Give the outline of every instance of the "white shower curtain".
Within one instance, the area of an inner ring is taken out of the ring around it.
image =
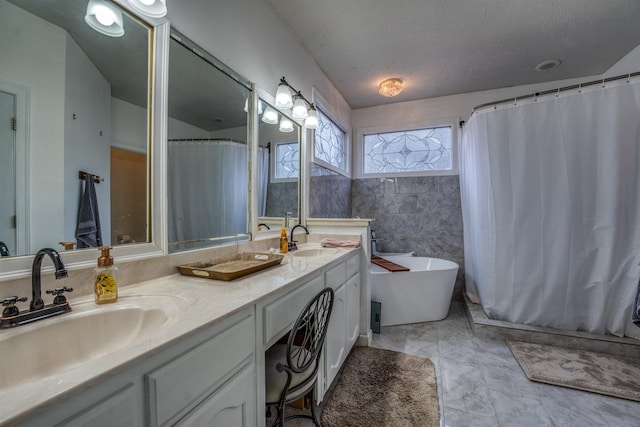
[[[477,110],[465,125],[462,133],[460,155],[461,187],[464,224],[465,268],[467,291],[472,300],[479,301],[490,318],[528,324],[619,335],[640,336],[640,329],[630,322],[631,310],[640,273],[640,100],[640,82],[607,83],[606,89],[599,87],[551,95],[539,99]]]
[[[204,141],[169,141],[168,148],[168,234],[169,242],[179,242],[247,233],[247,195],[248,191],[247,152],[246,144],[228,141],[206,140]]]
[[[269,148],[259,147],[258,152],[258,170],[257,174],[258,190],[258,216],[262,217],[266,216],[267,196],[268,192],[270,151]]]

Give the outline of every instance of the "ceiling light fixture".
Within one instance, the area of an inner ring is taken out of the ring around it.
[[[555,68],[561,64],[561,60],[546,60],[536,65],[535,70],[538,71],[546,71]]]
[[[275,102],[276,107],[281,108],[292,108],[292,117],[296,120],[304,120],[304,127],[308,129],[316,129],[318,126],[318,114],[314,104],[310,102],[303,96],[301,92],[297,90],[288,83],[284,77],[282,77],[276,91]]]
[[[123,19],[121,11],[111,3],[104,0],[89,0],[85,17],[86,23],[94,29],[102,34],[112,37],[120,37],[124,34]]]
[[[392,97],[397,95],[401,92],[403,88],[403,83],[401,79],[395,78],[391,78],[381,82],[379,86],[379,93],[386,97]]]
[[[165,16],[167,12],[166,0],[127,0],[133,9],[137,12],[153,18],[160,18]]]

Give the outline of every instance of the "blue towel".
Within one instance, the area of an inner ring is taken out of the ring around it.
[[[77,244],[77,248],[88,248],[102,246],[102,241],[99,214],[97,202],[97,198],[95,189],[94,176],[87,173],[85,181],[84,191],[81,198],[78,215],[76,232]]]

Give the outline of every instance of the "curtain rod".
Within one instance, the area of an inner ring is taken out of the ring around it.
[[[484,107],[516,101],[519,99],[526,99],[559,92],[581,88],[598,84],[604,84],[608,82],[624,79],[629,79],[632,77],[639,76],[640,72],[635,72],[627,74],[591,81],[558,88],[534,93],[522,96],[518,96],[478,105],[473,108],[473,111]]]

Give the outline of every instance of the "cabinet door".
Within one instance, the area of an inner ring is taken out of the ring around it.
[[[328,389],[339,370],[346,356],[346,338],[345,334],[346,328],[346,311],[347,303],[346,286],[343,285],[335,291],[333,308],[327,332],[325,352],[326,367],[325,376],[326,380],[325,385],[325,390]]]
[[[61,425],[68,426],[93,426],[98,427],[123,426],[127,425],[130,426],[138,424],[135,420],[139,420],[139,407],[140,403],[134,385],[131,383],[109,396],[105,397],[94,405],[90,406],[84,411],[64,421]]]
[[[360,305],[360,275],[356,274],[345,284],[347,296],[346,321],[346,328],[347,344],[346,351],[349,352],[359,335]]]
[[[215,392],[175,425],[180,426],[200,426],[223,427],[232,426],[236,427],[254,426],[256,422],[256,395],[254,377],[254,365],[251,363],[234,376],[222,387]]]

